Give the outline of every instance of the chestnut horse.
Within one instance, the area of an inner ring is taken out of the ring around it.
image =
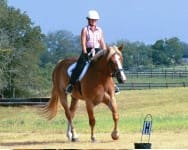
[[[58,100],[64,108],[66,117],[68,121],[67,137],[71,140],[74,141],[78,139],[78,137],[74,128],[73,121],[72,122],[77,106],[79,98],[80,99],[85,101],[86,105],[87,112],[89,117],[89,122],[91,129],[91,141],[95,141],[94,129],[95,123],[94,111],[93,110],[96,105],[100,103],[105,103],[112,112],[114,123],[114,127],[113,131],[111,135],[112,139],[116,140],[119,138],[118,125],[118,119],[119,119],[116,101],[114,91],[114,86],[113,75],[116,76],[119,83],[125,83],[126,77],[124,72],[122,66],[123,59],[121,51],[123,48],[123,46],[119,47],[113,46],[106,49],[108,50],[100,50],[92,59],[89,67],[85,75],[81,81],[74,86],[71,96],[71,103],[69,108],[67,100],[67,94],[65,93],[65,89],[70,79],[68,75],[67,70],[70,65],[76,61],[76,59],[66,59],[59,62],[55,68],[52,76],[53,82],[53,86],[50,100],[44,108],[43,111],[44,115],[49,119],[52,119],[56,115],[58,107]]]

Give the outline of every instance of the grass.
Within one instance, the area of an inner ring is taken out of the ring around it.
[[[153,131],[157,131],[161,132],[166,131],[188,131],[188,113],[187,109],[188,103],[187,99],[188,95],[188,88],[171,88],[167,89],[143,90],[125,91],[121,91],[120,95],[116,96],[119,109],[120,118],[119,123],[119,127],[120,131],[124,133],[131,132],[139,132],[142,127],[143,120],[146,114],[150,113],[153,117]],[[66,133],[66,120],[63,108],[59,109],[57,116],[51,121],[47,121],[38,114],[38,107],[21,106],[23,107],[0,107],[0,132],[45,132],[43,133],[49,132]],[[101,104],[95,108],[96,123],[95,132],[99,132],[108,133],[112,131],[113,126],[113,122],[112,118],[111,113],[105,105]],[[74,123],[77,130],[82,133],[90,133],[90,128],[88,124],[88,119],[86,110],[84,102],[80,101],[76,116],[74,120]]]
[[[148,113],[152,114],[153,118],[153,123],[151,139],[153,149],[165,148],[184,148],[182,149],[188,148],[187,140],[188,136],[186,133],[188,132],[188,113],[187,109],[188,103],[187,99],[188,95],[188,88],[169,88],[167,89],[121,91],[120,95],[116,96],[119,109],[120,119],[119,121],[120,137],[119,141],[113,141],[110,136],[110,134],[113,128],[113,123],[111,113],[105,105],[101,104],[95,108],[96,124],[95,130],[98,143],[90,143],[90,128],[88,124],[88,120],[84,102],[80,101],[78,109],[74,121],[75,127],[80,137],[80,141],[75,143],[68,142],[66,136],[66,121],[63,109],[59,109],[57,116],[51,121],[47,121],[38,114],[38,108],[25,106],[19,107],[0,107],[0,148],[3,149],[60,149],[125,149],[134,149],[134,142],[140,141],[141,130],[144,117]],[[147,140],[146,135],[143,139]]]

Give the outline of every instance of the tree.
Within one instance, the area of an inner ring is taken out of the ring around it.
[[[7,78],[6,77],[10,75],[8,72],[9,72],[8,67],[9,65],[12,51],[8,49],[1,49],[0,47],[0,93],[2,96],[2,92],[4,88],[8,87],[8,86],[10,79],[9,81],[5,79]],[[1,44],[1,40],[0,42]]]
[[[183,54],[182,50],[182,46],[178,38],[174,37],[169,39],[161,40],[156,41],[154,45],[152,45],[153,50],[152,55],[153,63],[156,65],[169,65],[176,64],[180,63],[180,59],[181,59]]]
[[[152,63],[151,54],[151,50],[150,46],[148,46],[143,43],[139,42],[135,42],[131,43],[127,41],[119,41],[118,40],[117,45],[119,45],[123,43],[125,46],[123,51],[124,63],[124,68],[128,69],[134,67],[139,68],[145,66],[151,65]]]
[[[164,64],[166,65],[168,64],[167,57],[165,53],[165,41],[163,40],[157,40],[152,46],[153,51],[152,52],[152,56],[153,64],[156,65],[160,65]]]
[[[1,5],[0,10],[1,13],[0,14],[3,12],[1,10],[7,7],[7,0],[0,0],[0,7]]]
[[[12,52],[11,48],[10,50],[9,47],[9,39],[7,34],[1,29],[0,30],[0,95],[3,95],[3,89],[7,88],[10,82],[8,81],[11,81],[6,79],[10,78],[10,74],[7,72],[9,72],[8,67],[10,63]]]
[[[11,97],[15,95],[18,96],[26,96],[23,94],[28,92],[39,88],[40,79],[36,78],[39,73],[39,57],[44,48],[42,41],[43,35],[41,31],[39,26],[34,26],[30,19],[26,13],[21,13],[21,11],[12,7],[5,7],[5,5],[1,5],[0,10],[3,10],[4,15],[0,17],[0,30],[3,34],[8,44],[6,45],[0,45],[0,48],[7,48],[11,49],[11,53],[9,58],[10,60],[6,67],[9,72],[4,72],[4,76],[9,84],[3,89],[5,97]]]
[[[181,42],[183,54],[183,58],[184,57],[188,58],[188,44],[184,42]]]
[[[166,42],[166,50],[168,58],[170,62],[168,63],[173,64],[178,64],[182,61],[180,61],[183,55],[183,45],[182,47],[180,40],[176,37],[172,37],[174,38],[167,39]]]
[[[47,49],[46,50],[41,57],[41,61],[42,61],[44,67],[44,63],[46,63],[50,62],[53,64],[55,64],[61,59],[67,58],[73,56],[77,56],[81,52],[80,39],[79,37],[75,36],[70,32],[64,30],[60,30],[60,31],[53,32],[48,34],[46,37],[44,41],[46,44]]]

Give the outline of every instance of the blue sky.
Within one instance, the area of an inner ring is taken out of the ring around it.
[[[13,7],[18,8],[23,12],[25,11],[35,25],[39,25],[45,34],[59,30],[66,30],[71,32],[75,35],[79,35],[82,27],[88,24],[85,18],[89,9],[96,9],[100,14],[101,19],[99,20],[98,24],[103,30],[106,42],[108,43],[115,42],[119,40],[128,40],[132,42],[137,41],[143,42],[147,44],[153,44],[156,40],[174,37],[174,36],[178,37],[182,41],[188,43],[188,0],[52,0],[8,0],[8,5]]]

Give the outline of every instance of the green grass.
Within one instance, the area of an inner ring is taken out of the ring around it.
[[[120,116],[119,123],[119,127],[120,131],[124,133],[129,132],[139,132],[142,127],[143,120],[146,114],[150,113],[153,117],[153,126],[152,130],[161,132],[164,131],[188,131],[188,110],[187,112],[188,102],[187,98],[188,96],[188,88],[171,88],[167,89],[143,90],[126,91],[122,91],[117,97],[118,108]],[[57,115],[52,121],[48,121],[41,117],[38,113],[38,107],[21,106],[23,107],[0,107],[0,132],[49,132],[66,133],[66,119],[64,114],[64,110],[60,107],[59,111]],[[111,113],[107,107],[103,104],[99,104],[101,105],[95,107],[96,125],[95,132],[101,132],[108,133],[112,131],[113,127],[113,121]],[[75,128],[77,129],[77,132],[88,133],[90,132],[90,128],[88,124],[88,118],[84,102],[80,100],[79,106],[74,121]]]

